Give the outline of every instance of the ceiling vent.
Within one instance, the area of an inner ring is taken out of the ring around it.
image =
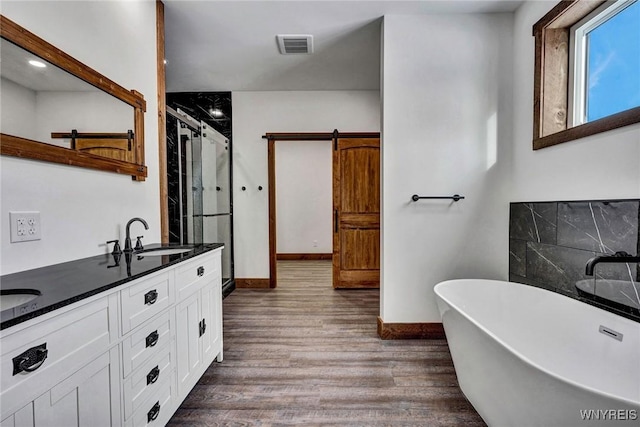
[[[276,36],[279,48],[281,54],[309,54],[313,53],[313,35],[278,35]]]

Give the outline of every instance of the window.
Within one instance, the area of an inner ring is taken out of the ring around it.
[[[618,1],[612,4],[606,3],[571,28],[570,37],[570,76],[573,80],[570,86],[574,96],[570,100],[572,124],[575,126],[599,119],[640,105],[640,1]]]
[[[577,0],[561,2],[539,21],[533,28],[536,41],[536,56],[534,106],[534,150],[635,123],[640,122],[640,0],[597,1]]]

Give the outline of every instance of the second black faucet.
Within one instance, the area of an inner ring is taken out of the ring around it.
[[[135,217],[128,221],[126,225],[126,235],[124,248],[124,252],[126,253],[130,253],[134,251],[133,246],[132,248],[130,233],[130,228],[131,224],[137,221],[142,223],[147,231],[149,228],[147,223],[144,219],[137,217]],[[141,235],[138,239],[139,242],[142,236]]]

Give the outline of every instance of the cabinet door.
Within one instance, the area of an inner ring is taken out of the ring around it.
[[[0,427],[34,427],[33,408],[33,402],[31,402],[21,409],[17,411],[13,414],[7,417],[0,422]]]
[[[203,358],[207,367],[218,355],[218,361],[222,361],[222,333],[221,304],[222,296],[220,279],[217,275],[209,280],[212,280],[202,289],[202,317],[206,326],[204,333],[201,337],[203,352]]]
[[[200,376],[202,364],[202,354],[200,346],[200,322],[202,319],[200,316],[200,293],[198,292],[179,304],[176,309],[176,325],[177,327],[176,340],[178,355],[177,359],[178,391],[180,396],[185,396],[195,384]]]
[[[34,416],[35,426],[90,426],[95,427],[120,425],[119,386],[117,348],[104,354],[88,364],[34,401]]]

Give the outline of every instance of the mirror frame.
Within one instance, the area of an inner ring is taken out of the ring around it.
[[[133,107],[134,123],[134,135],[133,142],[134,162],[129,162],[77,151],[73,149],[61,147],[11,135],[0,133],[0,154],[8,156],[44,161],[130,175],[137,181],[144,181],[147,176],[147,169],[144,158],[144,114],[146,110],[146,102],[142,94],[134,90],[129,91],[98,72],[77,60],[4,16],[0,14],[0,37],[9,41],[80,79],[105,92]]]

